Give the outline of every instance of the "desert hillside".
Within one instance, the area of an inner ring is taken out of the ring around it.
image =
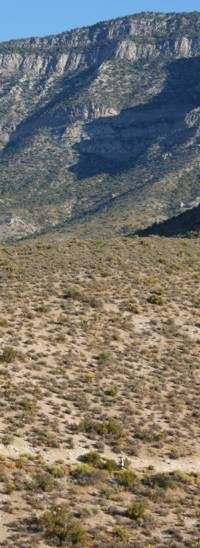
[[[1,276],[0,280],[1,298],[0,327],[1,347],[0,362],[1,402],[0,440],[0,545],[5,548],[46,548],[50,546],[68,546],[133,548],[199,547],[199,480],[200,476],[199,417],[199,352],[200,344],[199,239],[124,238],[90,241],[67,240],[63,237],[22,242],[14,246],[1,246],[0,255]]]

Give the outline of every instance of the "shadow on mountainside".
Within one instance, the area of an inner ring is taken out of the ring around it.
[[[168,63],[165,67],[167,75],[166,83],[161,93],[154,97],[147,103],[121,111],[119,115],[101,118],[85,123],[84,130],[89,139],[84,139],[73,147],[79,157],[77,163],[69,168],[80,180],[104,173],[116,175],[140,165],[149,167],[149,159],[148,154],[155,146],[156,150],[155,158],[160,160],[164,154],[181,153],[181,147],[195,135],[196,128],[187,126],[185,122],[186,114],[200,105],[200,57],[190,59],[181,59]],[[80,94],[87,91],[97,74],[98,65],[94,65],[89,69],[70,77],[65,75],[60,82],[63,88],[62,92],[58,93],[45,105],[37,110],[24,121],[18,125],[9,142],[5,147],[1,155],[3,160],[7,161],[9,155],[25,148],[40,130],[46,128],[59,137],[72,122],[70,113],[74,107],[84,106],[85,102],[80,102]],[[188,160],[183,147],[182,151],[184,163]],[[32,163],[36,153],[32,150]]]
[[[169,237],[175,237],[180,236],[184,237],[188,236],[192,234],[200,235],[200,206],[197,206],[165,221],[159,223],[155,223],[151,226],[145,229],[137,231],[138,236],[149,236],[153,235]]]
[[[56,92],[56,88],[50,91],[55,94],[47,103],[40,107],[35,109],[33,113],[20,123],[17,126],[15,130],[12,134],[9,142],[5,146],[1,155],[4,157],[11,152],[15,151],[25,146],[28,141],[33,138],[38,131],[45,128],[49,129],[53,132],[65,130],[70,121],[70,114],[69,101],[73,105],[80,91],[83,92],[88,89],[97,73],[98,66],[94,64],[91,68],[83,70],[77,74],[63,76],[59,81],[59,85],[63,90],[60,92]],[[39,81],[38,85],[42,85],[41,81]]]
[[[125,171],[141,163],[144,165],[149,162],[147,154],[152,146],[157,146],[159,155],[172,153],[186,143],[195,133],[195,127],[187,127],[185,120],[187,113],[200,106],[200,57],[190,59],[180,59],[166,65],[167,77],[165,86],[160,93],[147,103],[121,111],[120,115],[101,118],[85,124],[84,129],[89,138],[74,145],[74,149],[79,156],[79,161],[69,169],[80,179],[86,178],[105,173],[112,175]]]

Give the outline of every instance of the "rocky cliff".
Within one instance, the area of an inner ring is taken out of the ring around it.
[[[95,235],[130,231],[130,227],[141,227],[179,212],[180,204],[195,199],[199,195],[200,99],[200,13],[182,14],[162,14],[146,13],[118,19],[54,36],[0,43],[0,75],[1,81],[0,104],[0,239],[14,238],[51,229],[67,230],[74,233]]]

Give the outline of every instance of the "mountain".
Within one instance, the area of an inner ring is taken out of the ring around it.
[[[156,223],[149,227],[143,230],[138,231],[138,235],[144,236],[155,235],[172,237],[175,236],[179,236],[200,235],[200,205],[186,211],[181,214],[160,223]]]
[[[130,228],[137,229],[178,214],[181,210],[180,204],[195,200],[199,193],[200,169],[200,12],[178,14],[142,13],[49,37],[24,39],[0,44],[0,76],[1,80],[0,105],[0,237],[2,241],[51,230],[58,230],[80,235],[99,236],[109,234],[130,232]]]

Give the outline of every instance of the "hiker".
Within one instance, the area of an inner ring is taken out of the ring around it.
[[[124,457],[121,456],[120,458],[119,465],[120,469],[124,469],[125,464],[125,460]]]

